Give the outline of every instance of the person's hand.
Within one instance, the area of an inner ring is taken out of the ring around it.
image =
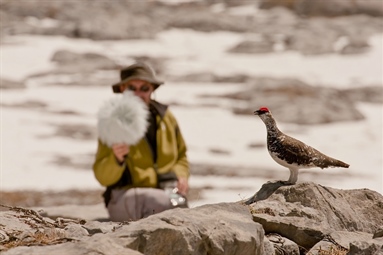
[[[181,177],[178,178],[178,183],[177,187],[178,189],[178,193],[179,193],[184,196],[186,196],[189,188],[188,182],[187,178]]]
[[[129,146],[125,144],[114,144],[112,147],[113,152],[115,156],[119,163],[122,163],[124,161],[124,157],[129,153]]]

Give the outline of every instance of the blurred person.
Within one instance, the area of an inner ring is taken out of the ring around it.
[[[107,188],[103,195],[111,221],[122,221],[137,220],[162,211],[176,207],[187,207],[186,195],[188,191],[189,165],[186,153],[187,149],[176,119],[167,106],[156,101],[151,98],[152,93],[163,84],[156,76],[153,70],[149,65],[142,63],[136,63],[120,70],[121,81],[111,86],[114,93],[123,93],[126,89],[132,92],[148,106],[149,112],[148,126],[145,136],[136,145],[124,144],[113,144],[110,148],[98,138],[98,148],[93,166],[94,174],[99,183]]]

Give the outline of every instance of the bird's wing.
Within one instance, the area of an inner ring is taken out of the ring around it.
[[[282,139],[279,140],[280,147],[277,151],[278,157],[290,164],[295,164],[304,166],[308,167],[312,167],[317,166],[313,159],[317,155],[317,151],[313,148],[294,138],[285,135]]]
[[[294,138],[286,136],[281,142],[282,147],[284,148],[285,160],[288,162],[293,162],[299,165],[303,165],[307,167],[318,167],[322,168],[335,167],[348,167],[349,165],[343,162],[328,156],[324,154],[312,147]]]

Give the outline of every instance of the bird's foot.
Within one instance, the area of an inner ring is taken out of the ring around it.
[[[272,180],[274,181],[267,181],[266,184],[284,184],[282,182],[284,181],[276,180]]]
[[[283,185],[293,185],[296,183],[289,181],[277,181]]]

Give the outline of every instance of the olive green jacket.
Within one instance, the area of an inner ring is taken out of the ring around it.
[[[150,105],[154,106],[158,113],[157,118],[157,129],[156,133],[157,143],[157,162],[153,162],[151,148],[146,138],[142,138],[136,145],[131,145],[130,150],[123,164],[118,163],[111,148],[108,147],[99,140],[97,153],[93,168],[96,179],[104,186],[110,186],[118,182],[122,176],[127,165],[130,172],[132,183],[125,188],[136,187],[158,187],[157,174],[162,174],[171,172],[175,173],[177,177],[189,178],[189,166],[186,154],[187,149],[176,120],[172,113],[168,110],[166,105],[163,105],[153,100]]]

